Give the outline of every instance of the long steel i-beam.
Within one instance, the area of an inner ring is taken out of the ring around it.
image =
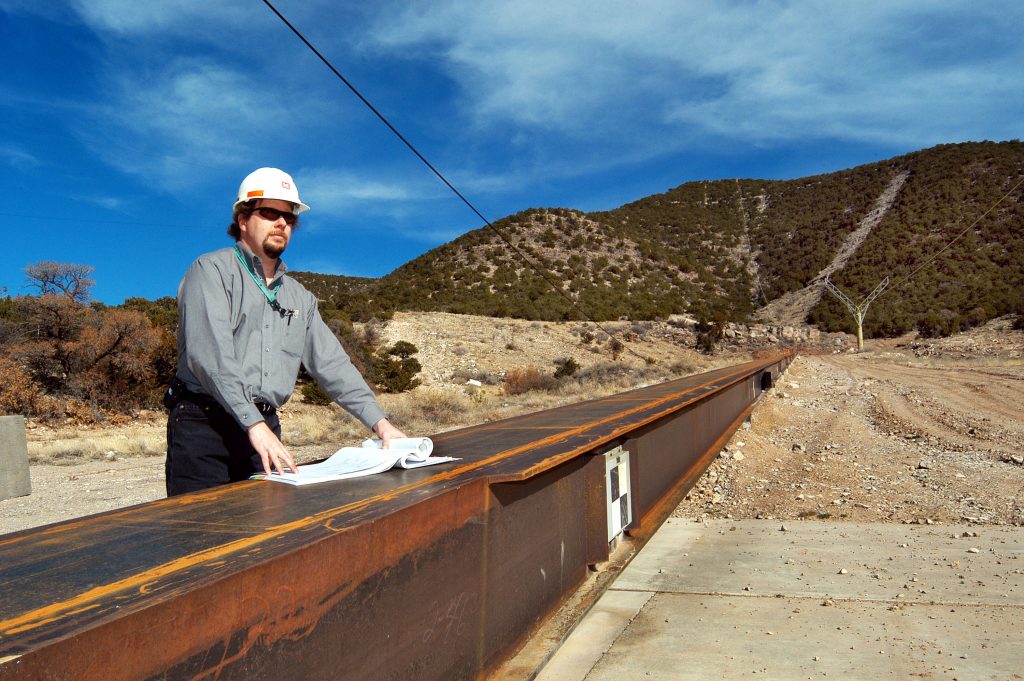
[[[461,457],[457,463],[303,487],[248,481],[0,537],[0,679],[134,680],[139,679],[481,679],[498,666],[586,579],[588,566],[606,561],[609,549],[606,453],[620,447],[629,464],[629,486],[617,492],[632,514],[628,532],[642,541],[660,524],[791,360],[789,353],[604,398],[434,436],[435,454]]]

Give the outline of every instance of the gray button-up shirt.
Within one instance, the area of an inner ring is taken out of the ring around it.
[[[369,428],[385,416],[372,392],[318,312],[316,298],[297,281],[286,275],[287,268],[281,261],[271,288],[281,282],[275,299],[290,315],[273,309],[267,297],[238,258],[233,247],[200,256],[187,271],[178,290],[179,319],[177,376],[190,391],[213,396],[245,429],[264,418],[253,403],[260,400],[279,408],[292,396],[301,363],[332,398]],[[263,273],[260,259],[239,241],[238,248],[257,273]]]

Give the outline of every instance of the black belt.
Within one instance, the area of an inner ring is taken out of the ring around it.
[[[212,396],[194,392],[188,389],[183,382],[176,378],[171,381],[165,399],[171,403],[170,408],[179,401],[185,400],[206,408],[224,410],[223,406]],[[264,416],[273,415],[277,411],[274,406],[264,401],[255,401],[254,405]]]

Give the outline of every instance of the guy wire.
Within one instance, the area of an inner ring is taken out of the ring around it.
[[[902,285],[908,281],[949,248],[975,226],[1024,183],[1024,176],[1017,183],[994,203],[982,214],[978,217],[967,227],[959,233],[938,251],[928,258],[920,265],[909,274],[893,284],[890,288],[890,291]]]
[[[555,291],[585,318],[610,338],[616,338],[565,292],[559,284],[553,280],[547,272],[537,266],[496,227],[436,168],[416,148],[349,80],[285,17],[269,0],[262,0],[265,5],[276,15],[339,80],[366,105],[389,130],[402,141],[409,150],[421,161],[478,217],[517,255]],[[624,348],[639,359],[649,362],[649,358],[642,356],[623,344]]]

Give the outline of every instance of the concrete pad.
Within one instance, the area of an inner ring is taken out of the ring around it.
[[[942,526],[859,523],[825,523],[817,521],[714,521],[705,523],[670,518],[613,584],[613,589],[684,593],[712,593],[746,595],[782,594],[792,596],[955,603],[978,603],[1024,605],[1024,529],[1012,527]],[[973,531],[978,537],[962,536]]]
[[[960,607],[917,605],[895,608],[879,602],[843,602],[824,608],[816,600],[766,597],[738,597],[661,594],[654,597],[586,677],[586,681],[750,679],[792,680],[801,679],[909,680],[916,679],[1012,679],[1024,672],[1024,653],[1019,634],[1020,610],[1015,608]]]
[[[1024,528],[761,521],[711,521],[703,523],[674,519],[667,522],[633,560],[536,678],[545,681],[604,681],[708,679],[901,679],[1024,679],[1024,650],[1019,625],[1024,619]]]
[[[654,594],[649,592],[610,591],[601,598],[539,674],[535,681],[573,681],[584,678],[601,658]]]

